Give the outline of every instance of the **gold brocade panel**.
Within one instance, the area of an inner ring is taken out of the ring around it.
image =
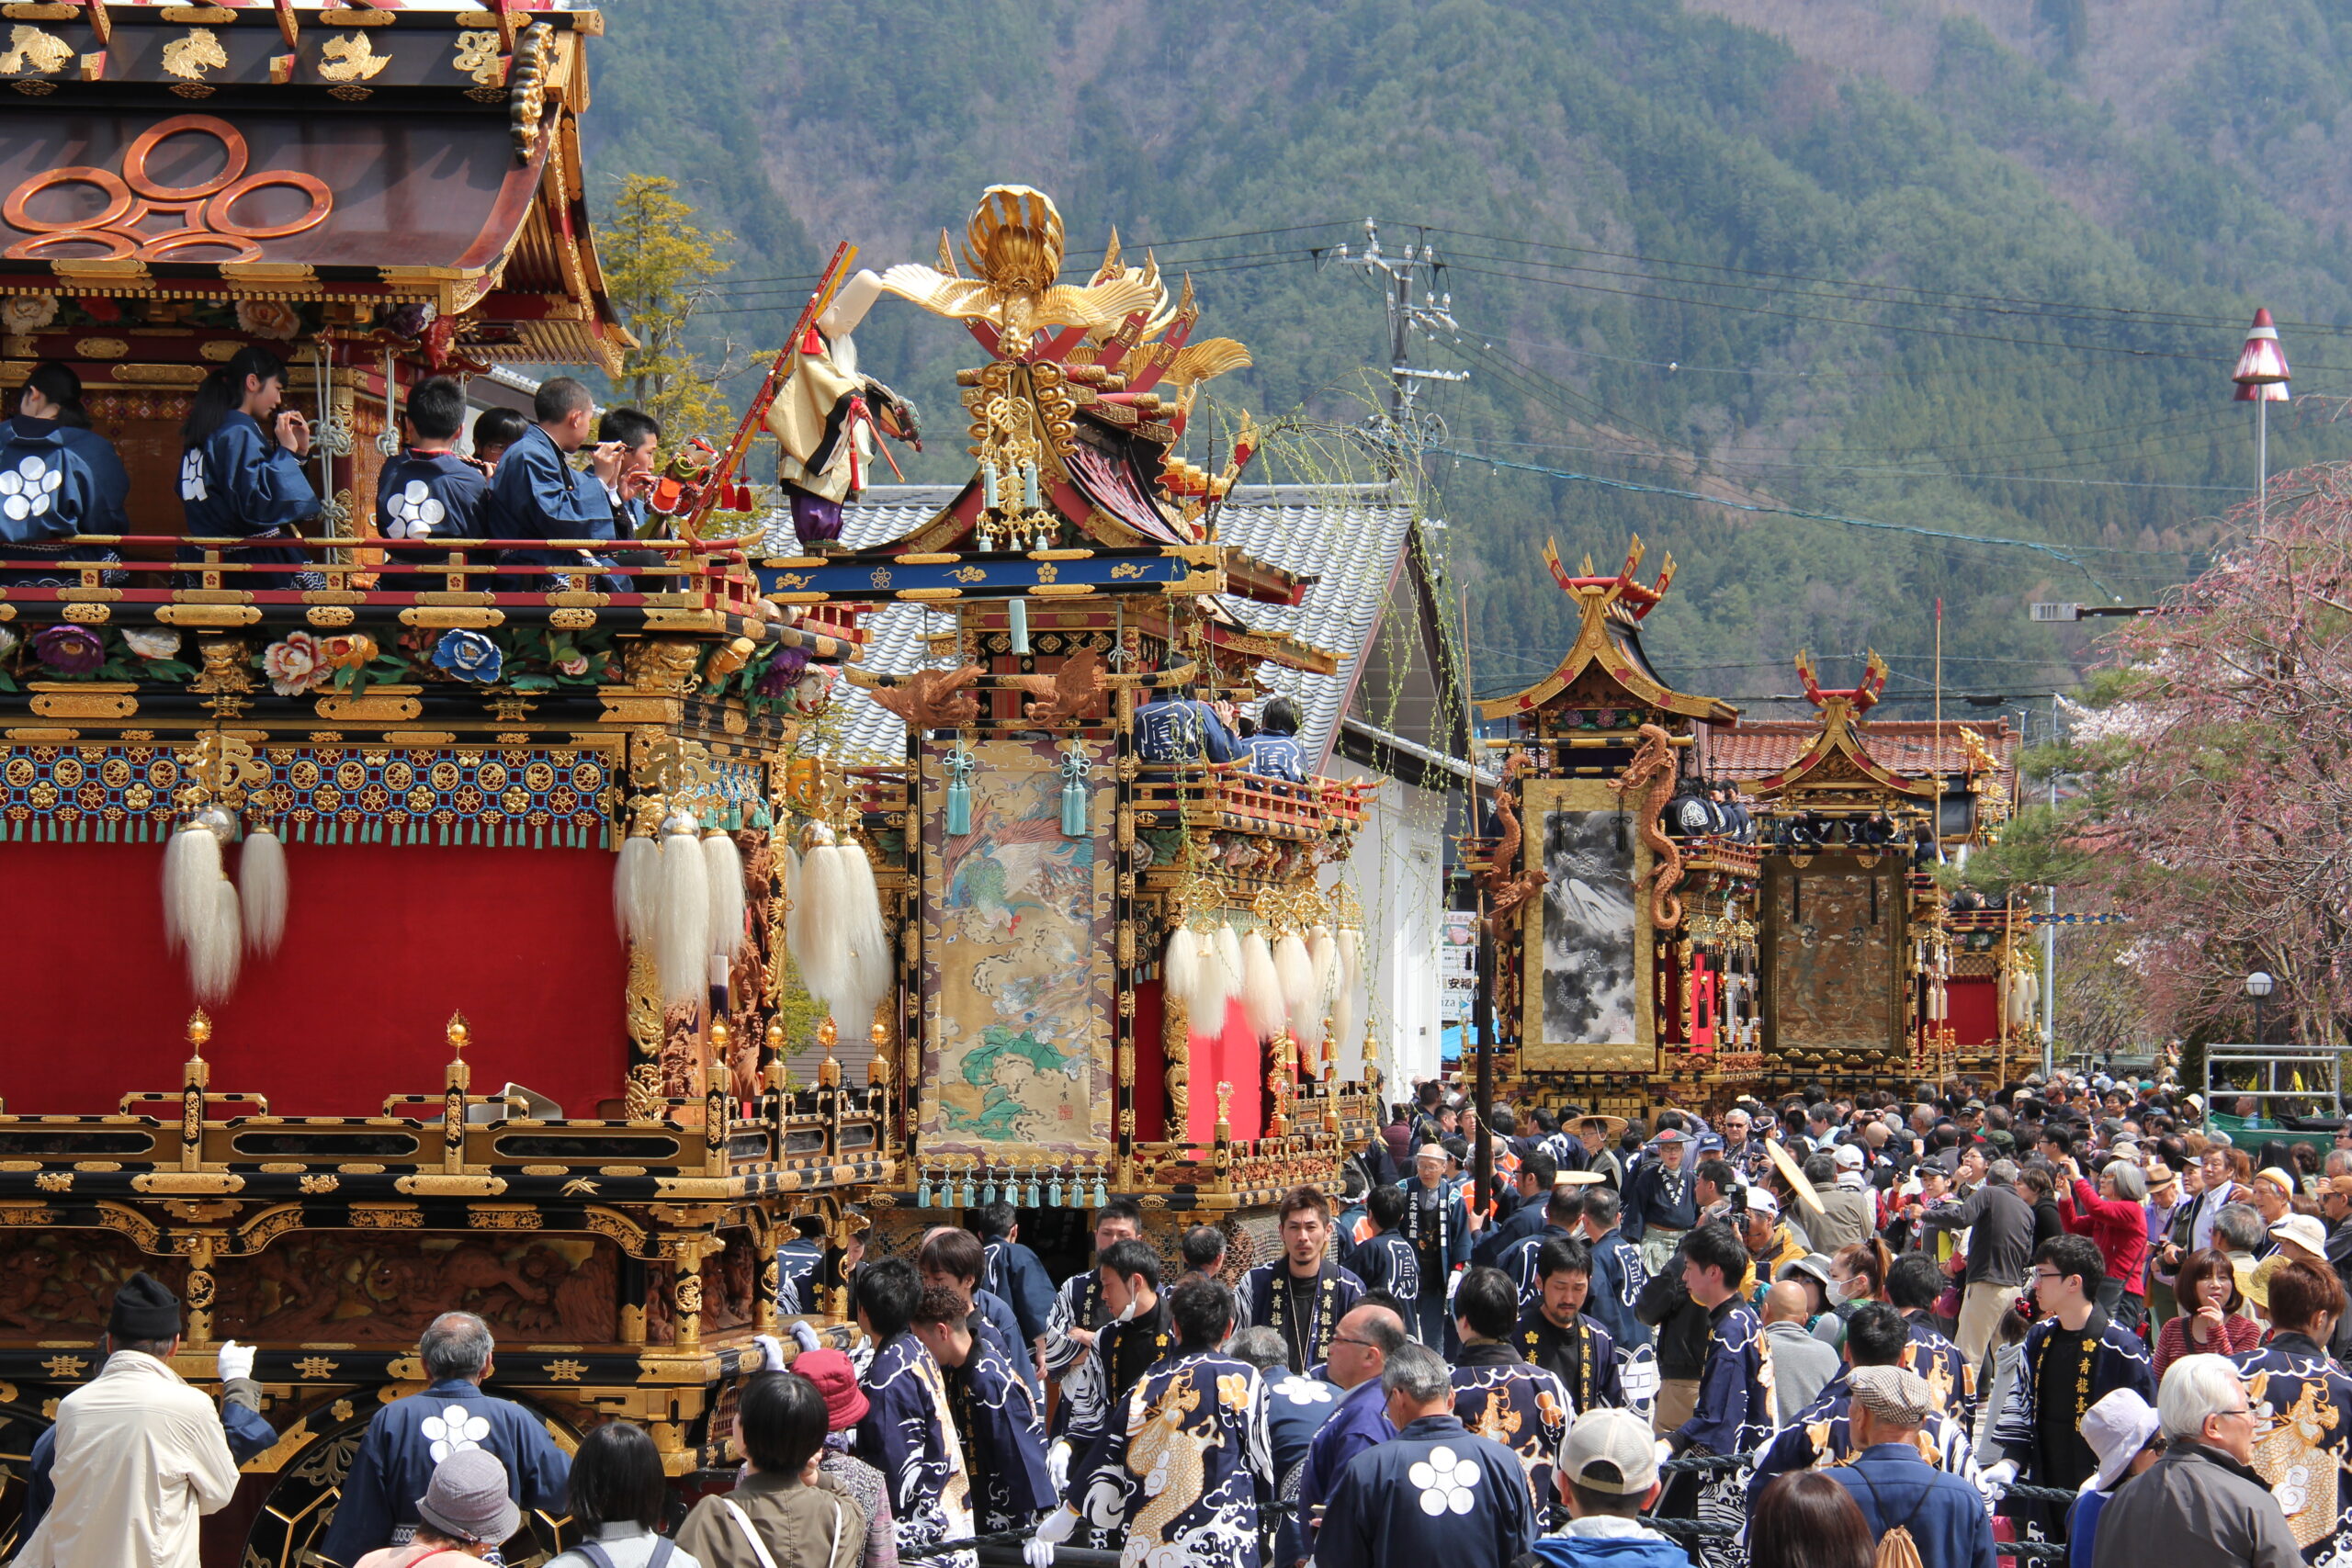
[[[1904,894],[1900,857],[1887,857],[1868,868],[1850,856],[1824,855],[1801,867],[1781,857],[1768,863],[1766,960],[1770,986],[1766,1048],[1774,1052],[1871,1052],[1900,1049],[1902,977],[1897,963]]]
[[[1529,779],[1522,784],[1526,866],[1544,870],[1548,880],[1521,916],[1529,973],[1523,990],[1521,1057],[1527,1069],[1558,1071],[1651,1070],[1655,1055],[1648,893],[1652,854],[1638,836],[1638,816],[1602,781]]]

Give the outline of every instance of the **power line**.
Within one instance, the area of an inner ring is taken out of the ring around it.
[[[2236,320],[2130,306],[2099,306],[2079,301],[2059,301],[1939,289],[1906,284],[1875,284],[1854,279],[1837,279],[1702,262],[1676,260],[1627,252],[1548,243],[1430,226],[1430,231],[1468,239],[1659,265],[1791,281],[1817,283],[1843,288],[1861,288],[1937,295],[1949,299],[2002,306],[2109,312],[2123,319],[2142,318],[2153,324],[2182,324],[2236,330]],[[2328,334],[2342,334],[2352,330],[2329,322],[2281,321],[2279,326]]]
[[[2162,359],[2210,364],[2217,357],[2211,355],[2073,342],[2062,339],[2033,339],[1910,324],[1883,322],[1605,287],[1596,284],[1446,263],[1448,268],[1469,275],[1707,309],[1793,320],[1847,325],[1872,332],[1905,333],[1955,340],[1983,342],[2086,354],[2102,354],[2139,359]],[[2329,366],[2307,366],[2305,369],[2338,371],[2347,367]]]
[[[1595,484],[1625,491],[1660,495],[1706,503],[1751,513],[1775,514],[1935,539],[2018,548],[2049,556],[2078,570],[2100,592],[2119,600],[2079,558],[2068,550],[2046,542],[1968,534],[1781,506],[1736,501],[1695,491],[1596,476],[1437,446],[1435,454],[1482,463],[1492,467],[1535,473],[1564,480]]]

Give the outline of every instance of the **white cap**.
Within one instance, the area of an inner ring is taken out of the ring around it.
[[[1861,1169],[1865,1163],[1865,1157],[1860,1146],[1851,1144],[1838,1145],[1834,1155],[1835,1164],[1841,1169]]]
[[[1751,1212],[1762,1213],[1777,1219],[1781,1212],[1778,1200],[1769,1190],[1751,1186],[1747,1191],[1747,1205]]]

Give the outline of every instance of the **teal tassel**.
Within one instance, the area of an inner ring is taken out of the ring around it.
[[[967,1208],[978,1206],[976,1196],[976,1186],[971,1175],[967,1172],[963,1183],[962,1191],[962,1206]]]
[[[967,836],[972,831],[971,777],[977,767],[977,759],[969,750],[960,743],[943,759],[943,769],[946,775],[944,832],[949,836]]]
[[[922,1174],[917,1196],[919,1207],[927,1209],[933,1206],[933,1196],[929,1171],[925,1169]]]
[[[1091,762],[1082,750],[1074,749],[1063,755],[1060,769],[1064,781],[1061,801],[1061,831],[1066,838],[1085,838],[1089,832],[1087,785],[1091,771]]]
[[[997,1198],[997,1186],[992,1175],[982,1190],[980,1202],[983,1207],[993,1205]]]
[[[1047,1201],[1049,1206],[1057,1209],[1063,1205],[1062,1188],[1058,1168],[1054,1172],[1048,1188]]]
[[[1107,1203],[1110,1198],[1102,1174],[1098,1171],[1094,1184],[1092,1202],[1097,1208]]]

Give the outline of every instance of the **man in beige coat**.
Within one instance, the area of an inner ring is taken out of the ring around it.
[[[238,1472],[212,1400],[186,1382],[169,1365],[180,1340],[179,1302],[165,1287],[141,1271],[125,1282],[112,1303],[107,1330],[108,1359],[97,1377],[60,1402],[55,1427],[55,1500],[15,1560],[17,1568],[198,1568],[198,1518],[226,1506],[237,1485]]]

